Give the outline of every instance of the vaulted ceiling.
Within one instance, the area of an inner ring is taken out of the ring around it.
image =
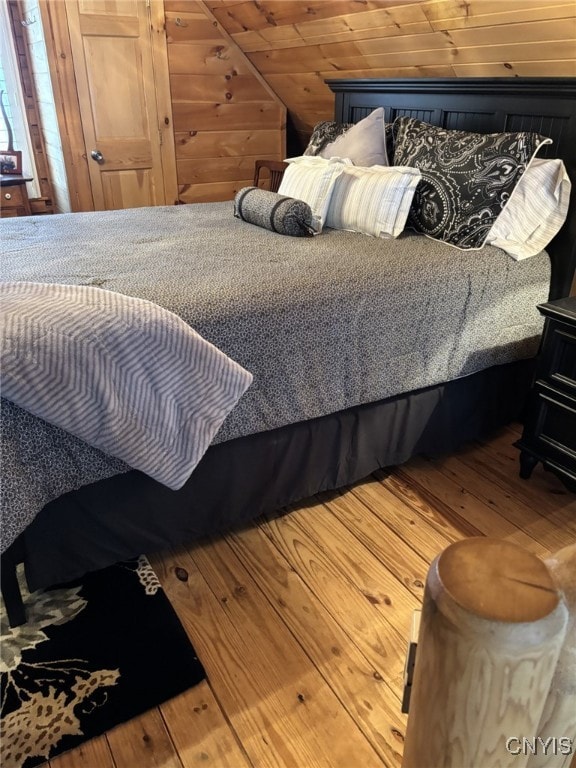
[[[429,77],[576,76],[576,2],[570,0],[204,0],[205,5],[286,105],[296,129],[306,136],[317,121],[331,117],[334,98],[323,80],[338,77]]]

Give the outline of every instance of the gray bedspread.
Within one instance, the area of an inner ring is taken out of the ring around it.
[[[180,316],[200,334],[254,375],[254,382],[221,427],[215,442],[274,428],[460,377],[491,366],[535,355],[542,324],[536,305],[548,297],[550,266],[546,253],[518,262],[492,246],[479,251],[461,251],[418,235],[406,234],[395,240],[378,240],[355,233],[326,230],[315,238],[288,238],[234,218],[231,202],[6,220],[1,222],[2,278],[97,286],[153,301]],[[5,539],[32,519],[40,504],[72,481],[74,488],[126,468],[96,451],[93,455],[76,438],[54,431],[50,440],[46,433],[56,429],[10,407],[3,411],[5,470],[27,476],[41,464],[47,493],[35,489],[29,505],[10,490],[3,534]],[[51,442],[50,456],[30,456],[36,438],[46,447]],[[60,477],[62,464],[66,467],[66,482]]]

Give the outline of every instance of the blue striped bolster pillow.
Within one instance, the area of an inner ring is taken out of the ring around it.
[[[285,196],[256,187],[246,187],[237,192],[234,202],[234,216],[247,222],[267,229],[282,235],[299,236],[314,235],[312,210],[308,204],[301,200]]]

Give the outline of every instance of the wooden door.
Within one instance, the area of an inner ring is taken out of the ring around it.
[[[95,209],[103,210],[175,203],[177,196],[176,173],[168,81],[158,64],[158,33],[158,18],[164,19],[163,2],[156,0],[65,0],[82,124]]]

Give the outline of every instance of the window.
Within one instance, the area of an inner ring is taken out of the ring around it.
[[[3,103],[11,123],[13,134],[13,148],[22,152],[22,170],[24,175],[33,176],[35,180],[27,185],[29,197],[40,197],[39,187],[36,180],[37,174],[28,127],[25,117],[25,105],[17,65],[17,59],[11,31],[7,4],[0,1],[0,90],[4,91],[3,96]],[[0,114],[0,149],[6,149],[8,145],[8,132]]]

